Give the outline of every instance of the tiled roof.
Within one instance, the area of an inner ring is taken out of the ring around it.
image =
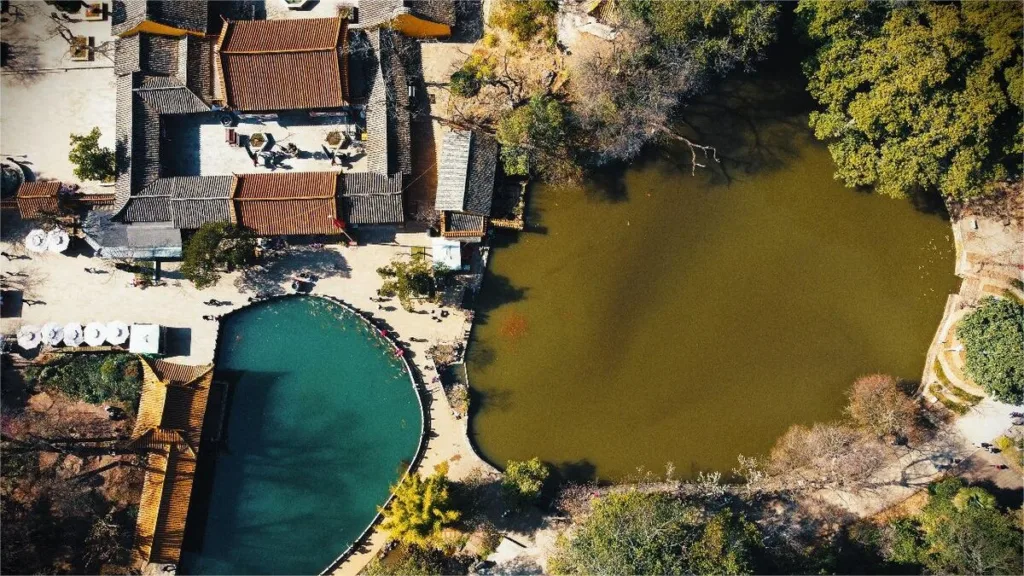
[[[489,216],[494,196],[494,186],[498,156],[498,145],[495,139],[488,134],[475,130],[472,134],[469,168],[467,178],[467,188],[464,211]]]
[[[346,222],[353,224],[398,224],[404,222],[404,212],[402,198],[402,174],[390,176],[370,173],[349,173],[343,177],[344,189],[342,195],[344,218]]]
[[[114,0],[111,13],[112,29],[113,35],[119,35],[129,31],[146,20],[172,27],[199,33],[206,33],[208,22],[208,2],[204,0],[173,0],[161,1],[129,0]]]
[[[181,257],[182,251],[181,232],[168,222],[126,224],[115,219],[115,211],[103,209],[94,209],[88,212],[82,227],[86,240],[96,251],[97,256],[103,258],[130,258],[135,259],[176,258]]]
[[[361,0],[358,9],[359,24],[367,28],[378,26],[391,20],[399,13],[407,12],[418,17],[434,22],[454,26],[456,18],[454,0]]]
[[[134,558],[138,563],[177,564],[179,560],[206,408],[213,374],[212,366],[179,366],[158,360],[152,364],[140,357],[144,378],[138,414],[129,445],[144,449],[148,452],[146,470],[136,527]]]
[[[347,105],[347,23],[341,18],[311,18],[288,20],[235,21],[225,22],[219,47],[224,96],[228,106],[245,111],[333,108]]]
[[[444,133],[442,140],[442,147],[437,172],[437,190],[435,200],[435,209],[440,210],[462,211],[465,206],[465,199],[472,135],[470,131],[454,130]]]
[[[56,215],[59,211],[59,202],[58,195],[61,183],[57,181],[48,181],[44,182],[27,182],[22,184],[17,191],[16,201],[22,218],[29,219],[45,214]]]
[[[187,176],[159,179],[150,189],[160,186],[166,189],[171,198],[170,202],[171,218],[176,228],[184,229],[196,229],[209,222],[225,222],[231,220],[231,207],[230,198],[234,185],[234,176]]]
[[[368,139],[366,149],[368,157],[369,171],[384,174],[400,172],[407,175],[412,173],[410,136],[411,130],[411,120],[408,108],[409,102],[406,68],[403,56],[407,47],[404,43],[408,41],[400,34],[382,27],[369,34],[370,42],[377,55],[378,65],[375,71],[366,110]]]
[[[443,212],[441,219],[441,230],[442,236],[449,238],[472,237],[482,236],[486,229],[486,221],[485,217],[477,215],[458,212]]]
[[[135,195],[130,198],[121,213],[123,221],[127,223],[152,222],[165,222],[171,220],[170,201],[170,196],[159,196]]]
[[[237,222],[241,225],[249,228],[259,235],[295,235],[340,234],[341,230],[334,223],[339,217],[336,200],[338,172],[302,172],[297,173],[274,173],[239,175],[233,201]]]

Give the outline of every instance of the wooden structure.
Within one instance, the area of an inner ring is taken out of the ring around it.
[[[186,520],[196,468],[203,422],[213,375],[213,365],[188,366],[140,358],[144,380],[138,416],[128,445],[147,453],[146,471],[139,508],[133,551],[133,560],[141,570],[147,565],[177,566],[180,558]]]

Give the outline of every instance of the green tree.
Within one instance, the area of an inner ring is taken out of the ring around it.
[[[594,501],[592,513],[578,525],[572,536],[560,538],[556,545],[556,550],[548,565],[549,570],[556,574],[683,574],[687,566],[681,554],[683,542],[692,538],[692,521],[699,513],[664,493],[646,493],[633,490],[625,493],[613,493]]]
[[[459,519],[461,513],[453,508],[449,495],[449,483],[447,477],[447,464],[443,463],[437,467],[432,475],[424,479],[417,473],[413,473],[406,477],[404,481],[392,488],[394,498],[389,506],[383,509],[384,517],[381,527],[389,532],[392,538],[406,544],[428,549],[438,543],[443,528]]]
[[[502,477],[502,491],[507,501],[517,508],[525,506],[536,502],[550,473],[548,467],[536,457],[526,461],[509,461]]]
[[[937,190],[951,199],[966,199],[991,192],[997,182],[1017,178],[1022,174],[1024,85],[1024,63],[1019,4],[1012,2],[969,2],[953,3],[802,0],[797,8],[799,28],[814,45],[814,52],[804,65],[810,93],[822,107],[809,117],[816,136],[827,143],[837,167],[836,178],[851,186],[872,186],[883,194],[901,198],[919,190]]]
[[[409,258],[395,257],[389,265],[377,269],[377,273],[385,280],[377,291],[379,296],[390,297],[397,296],[404,309],[411,311],[413,307],[411,301],[413,297],[421,297],[434,298],[436,291],[436,277],[444,274],[445,270],[432,266],[424,253],[414,253]]]
[[[531,171],[555,178],[571,176],[576,169],[572,149],[569,110],[564,104],[548,96],[534,95],[527,103],[504,114],[498,122],[496,138],[501,146],[501,157],[505,173],[511,175],[529,175]]]
[[[978,308],[959,321],[956,335],[965,346],[967,375],[984,388],[998,400],[1014,404],[1021,404],[1024,400],[1024,305],[1010,299],[1001,299],[985,297]]]
[[[453,73],[450,79],[450,89],[453,94],[457,96],[467,98],[475,96],[479,91],[481,87],[481,81],[473,71],[463,67]]]
[[[202,289],[216,283],[220,276],[219,271],[226,269],[231,270],[252,263],[255,259],[256,242],[253,233],[248,229],[225,222],[211,222],[200,227],[186,243],[180,270],[183,277],[193,282],[197,289]]]
[[[75,166],[73,171],[75,176],[83,180],[96,180],[109,181],[113,179],[116,173],[115,155],[113,150],[99,146],[99,139],[102,135],[100,130],[97,126],[85,135],[70,134],[71,149],[69,155],[70,162]]]
[[[689,572],[693,574],[755,574],[755,555],[763,548],[762,537],[758,527],[743,517],[726,510],[712,517],[704,527],[702,534],[689,550]]]

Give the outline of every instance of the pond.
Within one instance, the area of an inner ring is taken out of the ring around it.
[[[764,454],[787,426],[840,417],[849,384],[860,375],[883,371],[917,382],[948,294],[956,289],[951,228],[941,207],[901,201],[847,188],[833,179],[834,166],[826,148],[815,141],[806,124],[809,106],[800,77],[790,70],[767,69],[757,77],[727,83],[722,90],[687,107],[679,129],[698,141],[717,146],[722,164],[699,157],[709,168],[691,176],[690,153],[683,145],[655,150],[628,170],[607,173],[580,187],[535,186],[531,193],[527,232],[498,238],[481,295],[467,362],[475,406],[471,423],[473,439],[486,458],[497,464],[536,456],[561,466],[565,474],[609,480],[632,476],[639,466],[660,474],[669,461],[684,479],[704,470],[731,471],[739,455]]]
[[[353,313],[334,303],[313,297],[291,297],[253,305],[227,317],[221,324],[214,380],[228,384],[227,417],[221,442],[204,447],[190,515],[181,570],[196,574],[318,574],[354,541],[369,524],[416,453],[422,426],[422,410],[404,364],[395,357],[389,345]],[[208,436],[219,425],[218,414],[210,413],[206,422]]]

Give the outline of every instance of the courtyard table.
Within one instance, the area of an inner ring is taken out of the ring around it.
[[[42,338],[45,343],[51,346],[59,346],[63,340],[64,335],[62,326],[54,322],[49,322],[42,327]]]
[[[23,325],[19,331],[17,337],[17,341],[20,347],[25,350],[30,350],[36,348],[40,345],[42,338],[38,327],[33,325]]]
[[[105,340],[105,324],[98,322],[91,322],[85,328],[85,333],[84,338],[86,343],[90,346],[102,346]]]
[[[47,251],[48,241],[48,237],[45,231],[41,229],[32,229],[25,238],[25,245],[28,250],[40,253]]]
[[[64,326],[63,333],[64,331],[63,341],[66,346],[78,347],[84,342],[84,332],[81,324],[76,322],[70,322]]]

